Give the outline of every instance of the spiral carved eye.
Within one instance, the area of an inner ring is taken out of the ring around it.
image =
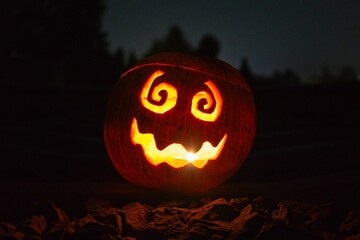
[[[157,70],[151,75],[145,83],[141,92],[140,97],[141,102],[144,107],[156,113],[162,114],[168,111],[173,108],[176,104],[177,98],[177,91],[174,86],[168,83],[163,83],[165,82],[160,83],[153,88],[151,94],[150,91],[151,87],[156,78],[161,76],[165,73],[161,70]]]
[[[222,110],[222,101],[223,103],[222,97],[219,91],[215,85],[212,81],[208,81],[204,83],[210,90],[212,94],[206,91],[201,91],[195,94],[192,100],[191,111],[192,114],[197,118],[204,121],[213,122],[218,118]],[[214,106],[215,103],[215,108]]]

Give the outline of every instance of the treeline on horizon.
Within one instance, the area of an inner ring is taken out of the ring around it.
[[[2,21],[1,28],[2,36],[0,42],[3,47],[0,54],[2,68],[0,74],[3,83],[13,85],[48,85],[52,86],[65,85],[83,85],[81,84],[112,86],[121,73],[144,57],[166,51],[177,51],[203,54],[216,58],[221,50],[220,43],[214,35],[207,34],[203,36],[196,47],[190,45],[179,26],[172,26],[162,39],[156,39],[143,56],[136,56],[134,52],[127,53],[121,48],[114,52],[110,51],[106,36],[101,27],[102,18],[105,10],[104,0],[84,0],[80,1],[62,0],[40,0],[36,1],[20,0],[4,1],[0,3],[2,9],[9,9],[0,16]],[[261,76],[253,72],[248,59],[242,58],[240,66],[236,66],[251,85],[276,86],[294,86],[306,83],[311,84],[345,82],[357,81],[357,74],[354,68],[350,66],[345,67],[337,73],[333,73],[330,67],[324,66],[320,74],[305,80],[300,78],[298,74],[289,68],[280,71],[276,69],[271,76]]]

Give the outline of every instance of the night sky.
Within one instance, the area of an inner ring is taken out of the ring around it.
[[[319,74],[323,66],[327,65],[335,73],[344,66],[352,66],[360,73],[360,0],[320,0],[314,1],[310,0],[280,1],[263,0],[255,1],[182,0],[164,1],[106,0],[107,7],[103,23],[103,29],[107,34],[111,50],[115,50],[119,47],[123,48],[128,55],[130,51],[134,51],[139,59],[149,49],[154,40],[164,38],[171,26],[176,25],[182,29],[185,37],[193,47],[196,47],[204,34],[210,34],[216,37],[220,43],[221,47],[219,58],[228,62],[238,68],[243,57],[247,58],[253,71],[258,74],[270,74],[275,70],[282,70],[289,67],[301,76],[306,77],[314,73]]]

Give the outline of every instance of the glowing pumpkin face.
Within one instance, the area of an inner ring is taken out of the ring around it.
[[[187,164],[191,163],[198,168],[203,168],[209,160],[215,160],[221,152],[225,143],[228,134],[224,135],[219,144],[215,147],[211,145],[208,141],[202,143],[200,150],[196,152],[187,151],[180,143],[172,143],[163,150],[159,150],[156,145],[156,141],[152,133],[140,133],[138,127],[136,118],[134,116],[131,126],[131,134],[130,134],[133,144],[139,144],[143,149],[146,159],[155,166],[162,163],[166,163],[175,168],[183,167]],[[178,98],[176,88],[170,84],[162,82],[153,88],[151,96],[150,93],[150,89],[155,79],[164,74],[164,71],[158,70],[151,75],[145,83],[140,95],[140,101],[145,108],[157,114],[163,114],[175,107]],[[209,89],[212,95],[206,91],[197,92],[193,97],[191,104],[191,112],[193,116],[203,121],[213,122],[217,120],[221,112],[222,106],[222,96],[212,81],[208,81],[204,83]],[[162,103],[161,101],[163,97],[160,95],[161,91],[167,92],[165,99]],[[204,99],[205,103],[202,110],[200,104],[198,103]],[[151,99],[159,104],[151,103]],[[211,108],[211,112],[205,112]]]
[[[131,182],[147,187],[181,191],[202,191],[217,186],[223,182],[239,168],[250,149],[255,133],[255,109],[250,89],[236,70],[221,61],[191,55],[175,53],[165,53],[148,58],[122,75],[109,102],[104,128],[105,143],[110,157],[120,174]]]

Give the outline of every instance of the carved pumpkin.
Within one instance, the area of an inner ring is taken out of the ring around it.
[[[123,74],[115,87],[109,102],[105,118],[104,129],[105,144],[110,158],[119,173],[127,180],[138,185],[153,188],[187,192],[204,191],[219,185],[231,176],[242,164],[250,149],[254,139],[256,123],[255,118],[255,107],[251,90],[237,70],[221,61],[200,56],[181,53],[163,53],[147,58]]]

